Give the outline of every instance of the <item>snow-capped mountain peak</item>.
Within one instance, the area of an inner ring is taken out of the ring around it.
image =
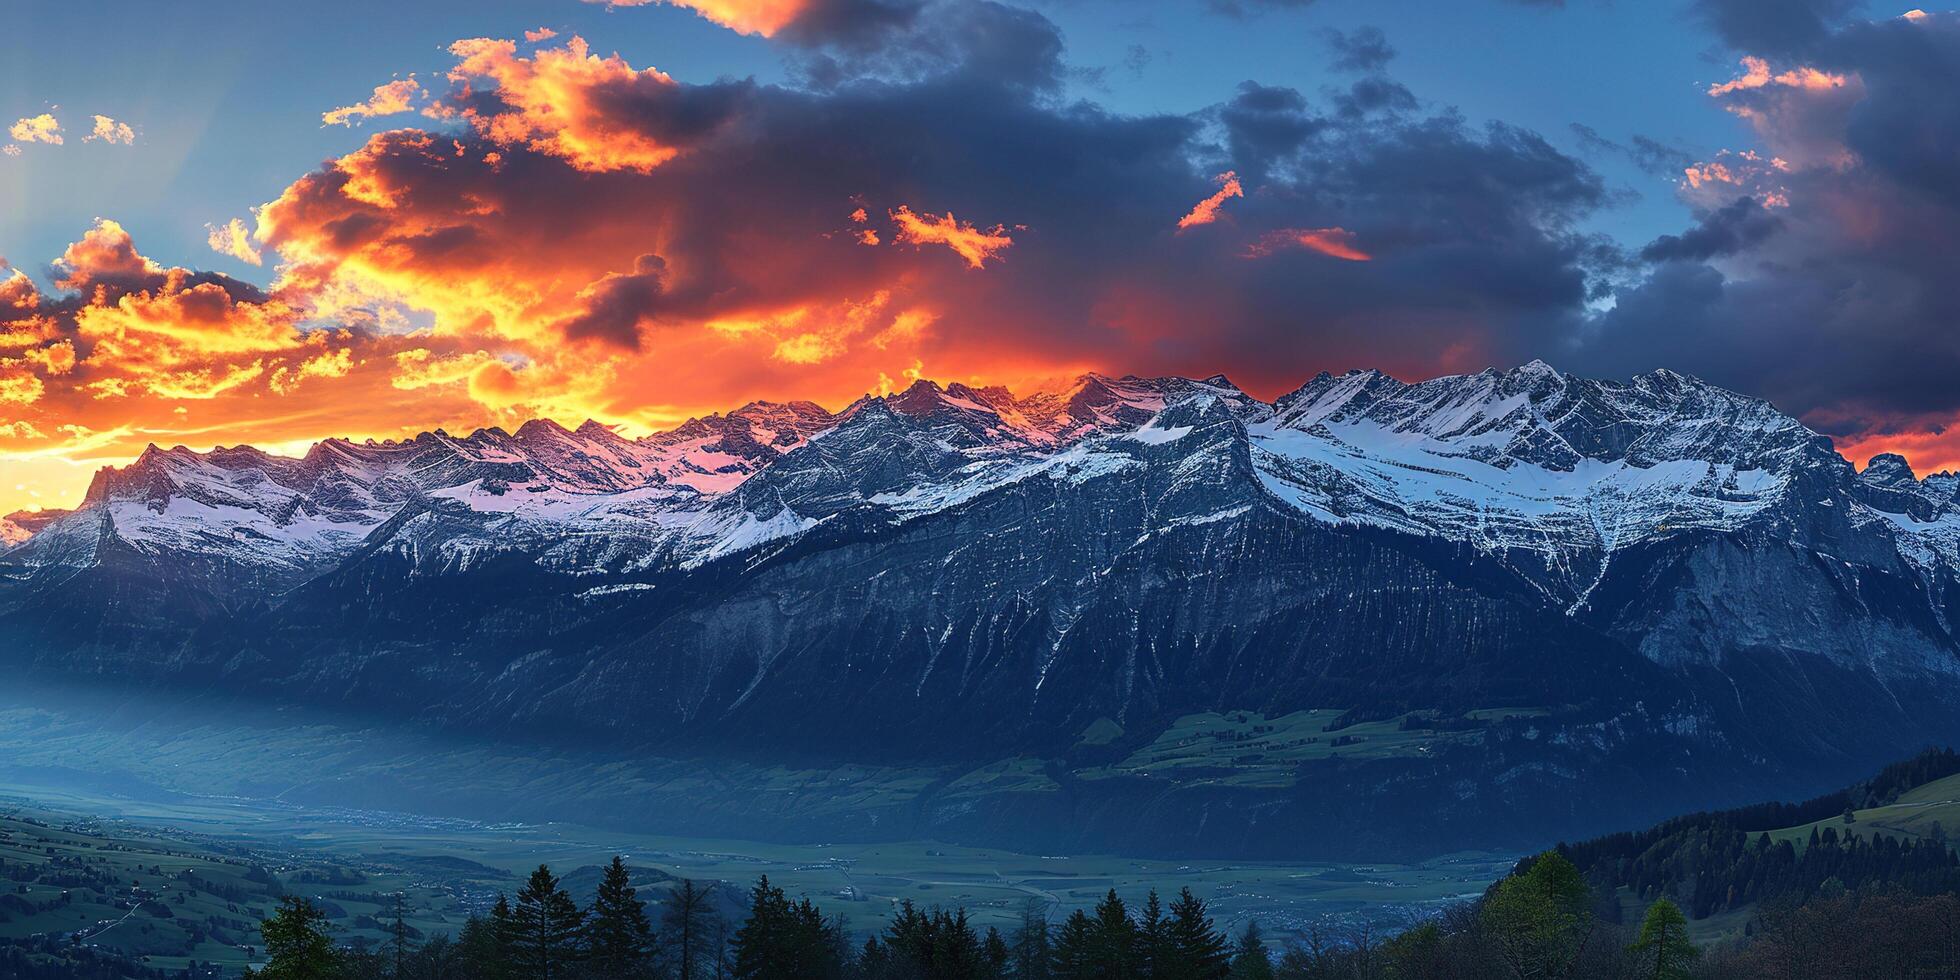
[[[755,402],[634,440],[590,419],[572,430],[547,419],[455,437],[439,429],[399,442],[324,441],[296,460],[239,447],[205,453],[150,447],[132,465],[99,473],[76,522],[105,513],[116,535],[148,547],[267,561],[298,574],[349,554],[408,507],[477,515],[467,535],[450,519],[446,539],[423,541],[424,554],[519,548],[568,571],[665,562],[688,564],[796,535],[846,512],[884,513],[904,521],[998,491],[1039,472],[1099,473],[1177,464],[1187,484],[1204,467],[1223,468],[1273,506],[1307,520],[1374,526],[1465,543],[1506,559],[1562,570],[1549,586],[1577,596],[1614,552],[1659,537],[1697,531],[1734,532],[1765,521],[1794,526],[1822,519],[1882,524],[1918,562],[1960,562],[1960,522],[1952,501],[1960,479],[1918,481],[1899,457],[1880,457],[1860,476],[1816,434],[1767,403],[1665,370],[1622,381],[1587,380],[1536,361],[1514,368],[1406,383],[1375,370],[1319,375],[1268,405],[1218,375],[1202,380],[1085,374],[1063,388],[1019,397],[1007,389],[920,380],[894,395],[864,397],[835,415],[809,402]],[[10,531],[19,561],[49,561],[26,532]],[[1185,438],[1195,425],[1215,435]]]

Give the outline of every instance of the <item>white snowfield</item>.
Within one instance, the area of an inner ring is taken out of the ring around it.
[[[658,567],[687,567],[787,543],[850,511],[897,523],[935,514],[1033,479],[1078,486],[1158,467],[1173,489],[1224,479],[1246,458],[1263,507],[1287,508],[1327,524],[1366,525],[1457,541],[1570,581],[1580,597],[1620,549],[1654,538],[1695,531],[1786,530],[1806,521],[1832,520],[1880,538],[1917,567],[1960,566],[1960,481],[1944,473],[1918,481],[1897,457],[1882,457],[1861,477],[1818,435],[1766,403],[1663,370],[1623,382],[1575,378],[1538,363],[1408,384],[1373,371],[1320,376],[1268,405],[1223,379],[1081,377],[1069,388],[1027,395],[922,381],[899,395],[862,399],[835,415],[810,403],[758,403],[637,440],[590,421],[573,431],[544,420],[457,437],[438,431],[401,442],[324,441],[297,460],[242,447],[202,453],[152,447],[129,467],[100,472],[84,506],[34,533],[0,521],[0,552],[14,575],[47,564],[89,564],[107,539],[144,552],[196,557],[278,583],[303,580],[368,547],[401,549],[428,571],[464,568],[500,552],[517,552],[565,574],[611,574]],[[1228,499],[1207,508],[1162,507],[1144,535],[1241,516],[1249,505]]]

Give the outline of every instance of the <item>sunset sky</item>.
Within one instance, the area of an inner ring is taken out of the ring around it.
[[[324,436],[398,438],[428,429],[594,418],[634,435],[756,399],[810,398],[832,407],[923,378],[1034,387],[1084,372],[1227,376],[1265,398],[1320,372],[1374,366],[1406,379],[1543,360],[1609,378],[1665,366],[1771,400],[1831,436],[1851,459],[1902,450],[1922,474],[1960,461],[1960,12],[1838,0],[662,0],[292,4],[237,0],[163,10],[149,2],[25,0],[7,11],[0,122],[0,510],[74,505],[96,467],[128,461],[148,443],[297,450]]]

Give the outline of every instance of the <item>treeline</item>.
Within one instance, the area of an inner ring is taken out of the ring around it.
[[[1281,975],[1256,922],[1233,940],[1217,928],[1204,902],[1185,889],[1166,907],[1154,891],[1134,911],[1112,889],[1091,913],[1078,909],[1059,924],[1049,922],[1044,901],[1030,900],[1010,933],[975,927],[965,909],[921,909],[906,901],[885,930],[857,945],[845,917],[828,915],[807,898],[792,899],[765,876],[752,888],[745,920],[733,930],[708,899],[714,887],[683,879],[661,904],[658,925],[630,882],[628,868],[616,857],[605,871],[592,903],[582,910],[547,866],[539,867],[512,901],[501,897],[488,916],[473,917],[457,935],[417,943],[398,903],[390,939],[377,948],[350,949],[335,943],[324,911],[307,899],[289,895],[261,926],[268,963],[250,976],[262,980],[765,980],[1222,980],[1274,980]]]
[[[68,942],[46,937],[31,937],[18,939],[0,939],[0,977],[9,980],[174,980],[171,974],[150,969],[119,953],[74,946]]]
[[[470,921],[453,944],[444,937],[418,946],[402,937],[378,950],[356,952],[335,947],[323,916],[303,899],[289,897],[263,927],[270,961],[260,980],[698,980],[728,978],[744,980],[1469,980],[1554,977],[1682,978],[1705,966],[1679,909],[1664,900],[1653,905],[1638,929],[1625,929],[1594,914],[1597,898],[1570,860],[1552,852],[1527,862],[1478,901],[1453,907],[1440,919],[1386,939],[1363,928],[1333,932],[1315,929],[1273,945],[1252,922],[1233,939],[1217,928],[1204,902],[1185,890],[1166,906],[1154,892],[1135,908],[1111,890],[1093,910],[1076,910],[1059,923],[1050,922],[1040,901],[1027,904],[1012,929],[977,928],[963,909],[922,909],[906,903],[876,937],[854,944],[848,922],[762,879],[751,889],[746,920],[731,932],[709,909],[705,890],[685,880],[663,907],[658,929],[629,885],[623,863],[614,860],[591,907],[581,910],[545,867],[535,872],[514,902],[500,902],[490,916]]]
[[[1960,862],[1936,822],[1928,838],[1907,840],[1887,835],[1838,834],[1835,828],[1813,831],[1801,847],[1789,840],[1776,841],[1763,829],[1800,825],[1892,803],[1910,789],[1960,771],[1960,754],[1942,748],[1888,767],[1870,781],[1800,804],[1766,804],[1675,818],[1644,831],[1615,834],[1558,848],[1596,888],[1608,893],[1624,887],[1644,901],[1665,897],[1677,902],[1695,919],[1776,899],[1799,904],[1829,888],[1856,891],[1874,884],[1926,897],[1960,889]]]
[[[379,948],[349,949],[336,943],[324,914],[305,899],[289,896],[261,926],[269,961],[258,980],[966,980],[1527,980],[1564,977],[1609,980],[1754,980],[1764,978],[1960,977],[1960,895],[1920,896],[1878,885],[1851,891],[1833,883],[1807,900],[1769,902],[1750,920],[1747,939],[1707,952],[1695,946],[1682,910],[1664,897],[1650,904],[1636,927],[1602,913],[1614,897],[1591,886],[1572,861],[1556,851],[1530,858],[1476,901],[1456,904],[1435,919],[1388,938],[1364,928],[1331,931],[1314,928],[1271,945],[1253,922],[1232,940],[1216,927],[1204,902],[1185,889],[1166,908],[1154,893],[1133,908],[1112,891],[1095,907],[1051,924],[1039,899],[1029,903],[1009,931],[976,928],[964,909],[921,909],[906,903],[880,934],[856,944],[847,921],[762,879],[750,891],[746,918],[736,929],[712,909],[710,887],[683,880],[653,916],[631,887],[622,861],[613,860],[591,905],[581,909],[547,868],[539,867],[513,901],[500,900],[491,914],[472,919],[457,936],[414,941],[397,902],[393,937]],[[0,946],[0,976],[34,978],[159,977],[153,970],[118,971],[110,960],[72,949],[79,960],[11,959]]]

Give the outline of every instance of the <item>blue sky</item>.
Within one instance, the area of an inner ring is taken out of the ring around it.
[[[513,37],[540,25],[585,36],[595,47],[696,83],[728,75],[781,83],[789,78],[784,49],[764,39],[735,34],[677,7],[614,9],[568,0],[508,0],[474,3],[337,2],[328,12],[285,3],[203,2],[192,15],[156,18],[149,2],[104,2],[18,4],[7,18],[0,114],[10,120],[59,106],[64,118],[100,113],[132,124],[141,135],[133,148],[69,145],[0,162],[0,255],[35,275],[97,216],[114,214],[160,260],[242,274],[256,271],[205,248],[205,229],[276,196],[295,175],[358,145],[366,133],[319,124],[320,112],[360,99],[375,85],[411,71],[427,77],[447,67],[446,45],[463,36]],[[1246,79],[1311,92],[1333,82],[1323,31],[1379,27],[1399,53],[1391,71],[1428,105],[1454,107],[1472,120],[1499,119],[1530,128],[1573,153],[1583,151],[1568,125],[1579,122],[1618,142],[1640,133],[1705,157],[1720,148],[1749,146],[1749,134],[1705,97],[1706,86],[1734,75],[1734,59],[1675,4],[1575,1],[1563,8],[1488,0],[1452,2],[1323,0],[1303,7],[1225,17],[1195,2],[1052,0],[1039,8],[1063,30],[1069,63],[1084,70],[1069,94],[1126,113],[1186,113],[1224,100]],[[1588,219],[1595,228],[1636,245],[1684,225],[1688,214],[1666,181],[1611,155],[1588,157],[1615,188],[1639,195]],[[141,24],[106,46],[102,24]]]
[[[811,399],[834,407],[923,378],[1028,388],[1083,372],[1229,376],[1269,398],[1320,372],[1374,367],[1408,379],[1542,360],[1605,378],[1669,368],[1774,401],[1861,461],[1879,450],[1907,452],[1921,469],[1960,465],[1960,179],[1960,15],[1829,0],[656,0],[618,9],[576,0],[297,3],[28,0],[9,6],[0,40],[0,124],[58,116],[66,142],[0,141],[0,254],[31,279],[0,274],[0,464],[43,476],[0,483],[0,501],[72,499],[96,465],[129,460],[146,445],[258,443],[297,452],[314,440],[589,418],[640,433],[756,399]],[[413,73],[416,108],[343,128],[320,118]],[[263,267],[212,250],[206,228],[237,218],[254,227]],[[461,38],[518,38],[544,27],[556,37],[452,53]],[[92,115],[132,127],[134,140],[89,141]],[[1339,59],[1377,31],[1396,56]],[[79,241],[58,277],[49,264]]]

